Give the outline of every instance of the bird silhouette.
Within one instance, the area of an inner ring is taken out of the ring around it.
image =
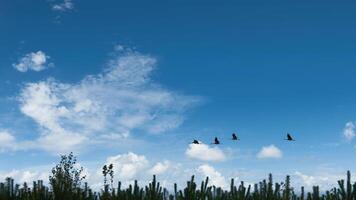
[[[199,144],[201,143],[197,140],[193,140],[192,144]]]
[[[239,140],[239,139],[235,133],[233,133],[232,136],[232,140]]]
[[[215,137],[214,142],[211,144],[216,144],[216,145],[220,144],[220,142],[217,137]]]
[[[285,140],[291,141],[295,141],[292,136],[288,133],[287,134],[287,138]]]

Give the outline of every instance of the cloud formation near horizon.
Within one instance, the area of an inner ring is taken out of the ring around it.
[[[218,171],[213,167],[207,164],[202,164],[204,165],[200,165],[197,170],[202,176],[203,177],[209,177],[209,185],[212,185],[224,188],[225,189],[226,189],[228,185],[225,177]]]
[[[115,156],[109,157],[107,160],[107,164],[113,164],[113,168],[114,172],[119,180],[121,180],[126,181],[134,179],[139,177],[138,176],[142,171],[148,167],[149,163],[145,156],[136,154],[131,152],[126,153],[128,154],[122,154]]]

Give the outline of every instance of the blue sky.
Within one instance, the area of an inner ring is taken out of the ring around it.
[[[281,179],[286,174],[293,175],[295,184],[321,184],[327,187],[348,169],[355,171],[353,156],[356,151],[354,137],[356,95],[353,91],[355,83],[355,29],[356,7],[354,2],[308,1],[293,2],[289,1],[169,1],[144,2],[140,1],[86,1],[76,0],[54,1],[28,1],[13,0],[0,2],[1,41],[0,46],[0,142],[0,177],[11,175],[21,180],[26,180],[46,177],[46,172],[58,159],[58,154],[73,151],[79,156],[80,163],[86,167],[90,184],[99,188],[101,179],[97,172],[105,162],[115,162],[117,178],[128,182],[134,179],[147,181],[152,173],[157,173],[168,186],[174,181],[182,182],[193,173],[201,176],[211,176],[215,184],[224,186],[231,177],[253,182],[263,178],[271,171]],[[287,131],[296,137],[297,142],[289,143],[283,140]],[[242,139],[237,143],[228,140],[232,132],[237,132]],[[222,139],[222,145],[216,148],[209,143],[216,136]],[[188,144],[194,137],[206,143],[197,147]]]

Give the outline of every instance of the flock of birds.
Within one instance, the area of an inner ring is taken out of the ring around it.
[[[219,139],[216,136],[214,140],[211,144],[213,144],[217,145],[221,144]],[[231,140],[236,141],[240,140],[236,134],[234,133],[233,132],[231,139]],[[286,136],[285,140],[290,141],[295,141],[293,137],[288,133],[287,134],[287,138]],[[201,142],[195,139],[194,139],[192,143],[193,144],[202,144]]]

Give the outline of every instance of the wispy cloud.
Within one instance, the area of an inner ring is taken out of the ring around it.
[[[351,122],[347,122],[343,131],[343,136],[344,136],[346,140],[350,141],[356,136],[355,129],[355,123],[350,121]]]
[[[226,156],[225,154],[220,148],[216,147],[210,147],[206,144],[202,144],[190,144],[186,150],[185,153],[189,158],[191,158],[204,161],[222,161],[226,160]]]
[[[18,141],[15,136],[14,134],[7,130],[0,130],[0,152],[8,152],[12,151],[25,150],[31,148],[32,148],[37,144],[35,144],[31,141]]]
[[[283,154],[281,150],[277,147],[274,145],[270,145],[268,146],[264,146],[257,155],[257,158],[261,159],[272,158],[276,159],[281,158],[282,158]]]
[[[48,60],[51,58],[42,51],[38,51],[36,52],[32,52],[25,55],[21,58],[17,61],[19,62],[13,64],[13,67],[17,70],[21,72],[26,72],[30,70],[38,72],[44,70],[53,65],[52,63],[48,63]]]
[[[69,11],[73,9],[74,9],[74,4],[72,0],[63,0],[63,1],[52,5],[52,9],[56,11],[64,12]]]
[[[14,145],[16,141],[15,137],[7,131],[0,131],[0,144],[1,144],[0,148],[0,152],[5,151],[11,149],[13,149],[15,146]]]
[[[151,79],[151,73],[156,67],[156,61],[154,57],[131,51],[121,52],[108,62],[107,68],[100,74],[87,76],[77,84],[62,83],[54,79],[32,83],[28,83],[23,87],[19,97],[21,112],[35,121],[39,127],[40,133],[39,137],[36,141],[43,150],[62,153],[83,147],[90,143],[116,142],[128,137],[133,130],[142,130],[149,133],[159,134],[178,127],[183,123],[185,110],[199,101],[196,97],[178,94],[163,88]]]

